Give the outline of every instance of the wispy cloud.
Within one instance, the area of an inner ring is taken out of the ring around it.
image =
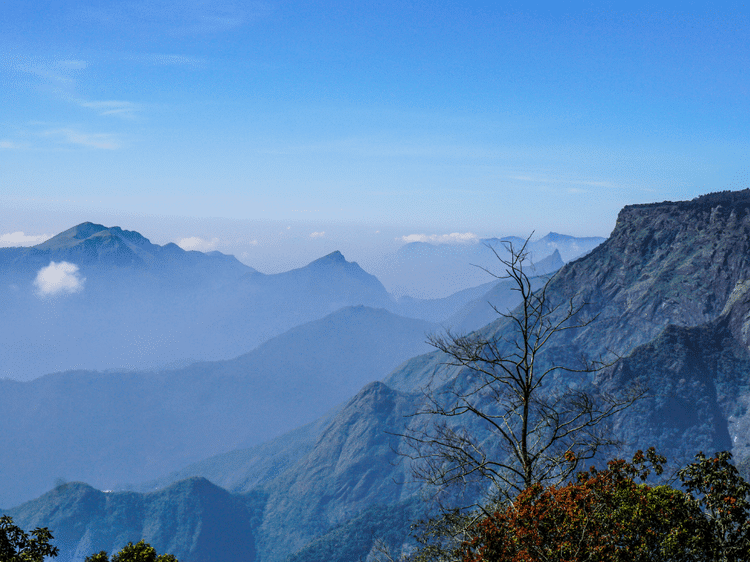
[[[69,70],[82,70],[88,67],[88,62],[83,60],[71,59],[64,60],[58,60],[56,66],[59,68]]]
[[[80,275],[78,266],[68,262],[64,262],[57,263],[52,261],[49,265],[40,269],[33,283],[37,290],[37,294],[42,297],[53,296],[65,293],[68,294],[79,292],[83,289],[85,279]]]
[[[175,54],[154,54],[149,57],[150,61],[156,64],[166,66],[185,66],[197,68],[198,67],[202,67],[206,65],[206,59],[190,56]]]
[[[39,81],[36,86],[49,90],[57,97],[81,107],[94,110],[100,115],[105,116],[131,117],[137,112],[142,109],[140,105],[129,101],[119,100],[88,100],[78,92],[77,82],[80,74],[91,65],[88,61],[76,59],[32,58],[20,57],[10,62],[10,67],[16,71],[37,77]]]
[[[31,246],[41,243],[52,237],[46,234],[38,235],[27,235],[21,231],[16,232],[8,233],[0,235],[0,247],[8,247]]]
[[[313,232],[308,236],[311,238],[323,238],[325,235],[325,231],[321,231],[319,232]]]
[[[13,141],[5,140],[0,140],[0,150],[9,150],[25,148],[27,147],[27,145],[18,143]]]
[[[400,238],[404,243],[423,242],[437,244],[462,244],[475,243],[479,241],[479,237],[475,234],[470,232],[465,233],[435,234],[430,235],[422,234],[411,234]]]
[[[12,58],[10,64],[15,71],[26,73],[41,79],[41,83],[54,90],[69,95],[75,90],[77,75],[88,67],[88,62],[83,60],[71,59],[37,58],[20,57],[14,60]]]
[[[58,129],[48,130],[42,133],[43,136],[57,138],[60,142],[92,148],[107,150],[113,150],[121,148],[121,144],[116,135],[109,133],[88,133],[74,129],[68,128],[62,128]]]
[[[128,101],[114,100],[94,101],[76,100],[81,107],[93,109],[100,115],[105,116],[111,115],[123,117],[133,117],[135,113],[142,109],[139,105]]]
[[[187,251],[203,251],[201,252],[214,251],[220,242],[219,238],[215,237],[210,240],[206,240],[199,237],[189,237],[181,239],[177,243],[178,246]]]
[[[157,33],[177,36],[207,34],[229,31],[243,26],[250,22],[263,18],[271,11],[271,5],[266,2],[238,2],[231,0],[218,0],[207,2],[200,0],[165,0],[157,3],[149,0],[140,0],[88,8],[79,13],[81,18],[111,28],[127,28],[144,34]]]

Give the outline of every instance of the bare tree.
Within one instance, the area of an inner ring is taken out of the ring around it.
[[[416,478],[445,491],[460,483],[462,490],[470,485],[479,486],[483,496],[480,500],[510,498],[534,483],[548,484],[567,480],[585,460],[590,459],[601,449],[616,443],[604,422],[636,401],[645,392],[635,388],[618,396],[596,391],[591,383],[595,372],[607,365],[601,360],[591,362],[579,357],[573,366],[563,335],[590,325],[596,318],[583,315],[586,303],[576,299],[558,300],[550,293],[550,278],[535,291],[525,269],[528,262],[527,240],[519,250],[504,242],[507,255],[490,246],[505,270],[503,274],[491,274],[500,279],[510,279],[522,302],[512,313],[494,308],[502,322],[467,335],[447,334],[430,336],[430,343],[444,354],[452,376],[436,372],[425,392],[425,405],[414,415],[423,418],[412,423],[404,436]]]

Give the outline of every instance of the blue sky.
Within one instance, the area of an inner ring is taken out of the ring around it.
[[[85,219],[141,229],[156,242],[200,237],[206,247],[246,254],[245,261],[257,267],[263,245],[272,249],[274,237],[295,226],[299,260],[342,245],[376,247],[375,232],[390,242],[410,234],[473,233],[480,236],[556,231],[579,235],[608,235],[623,204],[691,198],[705,192],[748,187],[750,29],[747,6],[739,3],[662,5],[568,4],[564,10],[545,4],[461,2],[256,2],[212,1],[34,2],[5,0],[0,11],[0,233],[52,234]],[[244,250],[228,241],[243,239]]]

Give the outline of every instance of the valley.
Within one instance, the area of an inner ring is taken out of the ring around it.
[[[427,344],[427,336],[448,329],[500,340],[512,337],[513,322],[500,314],[520,303],[507,281],[497,279],[442,299],[395,298],[376,279],[336,252],[286,274],[263,275],[227,257],[155,246],[136,233],[85,223],[52,239],[44,246],[1,253],[5,286],[30,287],[23,299],[4,301],[6,319],[20,314],[24,306],[51,304],[32,292],[33,273],[51,261],[76,261],[87,286],[53,304],[65,319],[78,318],[79,326],[66,332],[61,321],[45,336],[84,356],[88,337],[93,350],[125,338],[128,332],[173,323],[196,341],[219,341],[228,333],[242,332],[245,342],[263,341],[232,359],[232,346],[192,349],[229,358],[190,360],[179,347],[167,348],[184,366],[139,369],[69,370],[24,380],[0,379],[0,409],[5,412],[0,433],[0,466],[5,477],[0,502],[22,527],[47,526],[55,531],[63,561],[81,561],[90,551],[119,549],[126,540],[144,540],[186,562],[214,559],[269,562],[368,559],[380,538],[396,552],[409,547],[409,523],[430,513],[429,490],[413,476],[404,435],[425,421],[414,413],[425,405],[425,388],[444,389],[468,376],[464,368],[446,366],[446,357]],[[606,356],[607,367],[582,376],[559,374],[552,384],[564,389],[573,384],[614,393],[635,383],[648,390],[645,397],[607,422],[627,453],[654,445],[675,467],[688,462],[697,451],[731,450],[740,466],[749,457],[748,418],[750,347],[746,326],[750,315],[750,190],[709,194],[693,200],[624,207],[609,238],[563,265],[560,247],[530,268],[532,290],[545,286],[550,301],[584,303],[589,320],[581,329],[554,334],[539,357],[546,364]],[[500,454],[482,426],[466,427],[493,454]],[[106,315],[115,328],[104,330]]]

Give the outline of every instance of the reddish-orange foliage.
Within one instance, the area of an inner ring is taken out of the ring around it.
[[[562,487],[534,485],[523,492],[512,503],[476,524],[472,539],[463,544],[463,562],[597,562],[650,560],[666,558],[678,560],[690,549],[690,544],[700,533],[700,518],[683,493],[668,487],[652,487],[635,482],[636,477],[646,478],[648,471],[643,469],[645,458],[639,451],[632,464],[621,460],[611,461],[606,470],[598,471],[594,469],[578,475],[578,480]]]

